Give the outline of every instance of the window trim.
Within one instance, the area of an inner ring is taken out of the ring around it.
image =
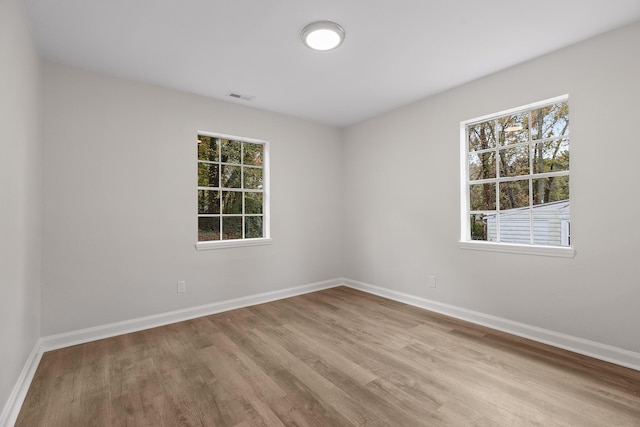
[[[568,258],[574,258],[576,253],[574,247],[551,246],[517,244],[501,242],[473,241],[465,241],[461,240],[458,244],[460,249],[494,252],[532,255]]]
[[[203,250],[270,245],[272,243],[270,225],[270,146],[269,141],[213,132],[198,130],[195,135],[202,135],[214,138],[232,140],[263,145],[263,163],[262,167],[263,175],[263,215],[263,227],[264,237],[258,238],[250,238],[222,240],[198,241],[198,227],[196,223],[195,249],[199,251]],[[196,202],[196,221],[199,216]],[[198,161],[196,154],[196,166]],[[242,217],[246,216],[243,212]],[[196,188],[200,187],[196,185]]]
[[[469,166],[466,128],[469,124],[481,122],[498,117],[516,113],[560,102],[566,102],[569,98],[568,94],[559,96],[497,112],[466,120],[460,122],[460,153],[459,158],[460,166],[460,238],[458,245],[460,249],[520,254],[571,258],[575,257],[576,252],[574,246],[552,246],[529,244],[519,244],[503,242],[489,242],[470,239],[469,208]]]
[[[261,246],[265,245],[269,245],[273,242],[271,238],[264,237],[262,238],[240,239],[229,240],[209,241],[200,241],[196,242],[195,246],[197,250],[203,250],[218,249],[240,247]]]

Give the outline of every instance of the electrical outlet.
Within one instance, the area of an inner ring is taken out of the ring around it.
[[[186,282],[184,281],[178,281],[177,284],[177,293],[185,293],[186,291]]]
[[[436,276],[429,276],[428,281],[429,287],[434,288],[436,288]]]

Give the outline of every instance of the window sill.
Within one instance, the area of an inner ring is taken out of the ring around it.
[[[499,243],[480,241],[460,241],[459,246],[461,249],[486,251],[493,252],[510,253],[543,256],[556,257],[571,258],[575,257],[576,252],[574,248],[570,247],[560,247],[533,245],[514,244],[506,243]]]
[[[270,245],[272,242],[271,238],[257,238],[255,239],[228,240],[226,241],[223,240],[219,241],[209,241],[197,242],[195,245],[196,250],[207,250],[228,248],[241,247],[259,246],[266,245]]]

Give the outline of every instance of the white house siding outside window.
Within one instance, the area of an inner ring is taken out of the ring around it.
[[[509,251],[517,246],[526,245],[555,248],[553,247],[571,247],[570,222],[569,162],[570,146],[568,95],[470,120],[461,123],[462,218],[461,223],[461,246],[465,248],[495,248],[501,245]]]

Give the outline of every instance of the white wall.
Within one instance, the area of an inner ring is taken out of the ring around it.
[[[0,5],[0,338],[0,411],[9,397],[23,367],[39,336],[40,330],[41,239],[40,176],[41,164],[39,98],[39,60],[31,39],[22,0],[1,0]]]
[[[43,183],[43,336],[262,293],[341,277],[342,253],[338,237],[342,232],[340,183],[342,179],[340,130],[334,128],[224,102],[120,79],[49,62],[44,62]],[[272,245],[196,252],[196,130],[203,130],[271,141]],[[175,283],[179,280],[187,281],[187,294],[177,295]]]
[[[345,133],[345,277],[362,282],[633,351],[640,351],[640,324],[638,267],[640,230],[637,218],[640,209],[638,164],[640,140],[637,123],[640,116],[640,22],[496,74],[348,128]],[[564,94],[570,94],[571,136],[571,158],[572,240],[578,255],[573,259],[479,252],[459,249],[459,125],[460,121]],[[437,289],[427,287],[427,275],[437,275]]]

